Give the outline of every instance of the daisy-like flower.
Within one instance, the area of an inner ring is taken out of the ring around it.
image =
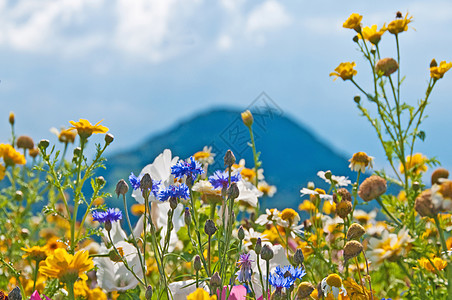
[[[218,188],[225,189],[228,187],[228,182],[229,176],[228,172],[224,172],[217,170],[213,175],[209,177],[209,181],[216,190]],[[233,174],[235,175],[231,175],[231,183],[233,182],[237,182],[242,179],[241,178],[240,174]]]
[[[425,258],[420,258],[422,259],[418,260],[420,266],[425,269],[429,270],[431,272],[436,272],[436,269],[440,271],[444,269],[447,265],[447,262],[438,257],[436,257],[429,259],[432,261],[433,265],[431,264],[429,260]]]
[[[434,184],[431,189],[432,197],[432,204],[436,211],[440,211],[444,212],[452,210],[452,181],[450,180],[445,180],[440,184]]]
[[[394,261],[400,257],[407,254],[409,244],[414,240],[410,237],[407,229],[403,228],[397,234],[393,233],[389,233],[389,231],[385,230],[382,235],[381,239],[373,238],[369,239],[369,248],[373,250],[368,251],[368,257],[371,262],[375,265],[379,265],[385,260]]]
[[[334,80],[335,80],[339,77],[345,81],[346,80],[350,80],[357,74],[357,70],[353,69],[356,65],[356,63],[354,62],[342,62],[344,63],[340,63],[338,67],[336,67],[335,72],[330,73],[329,76],[335,76]]]
[[[347,186],[351,184],[351,180],[347,179],[349,178],[345,176],[341,176],[331,175],[328,177],[330,178],[326,178],[326,174],[329,172],[330,175],[332,171],[318,171],[317,176],[318,176],[327,182],[327,183],[332,184],[334,183],[337,186]]]
[[[348,19],[343,23],[343,28],[353,29],[358,32],[359,32],[361,27],[361,23],[363,16],[360,15],[356,13],[352,13]]]
[[[57,136],[59,141],[62,143],[74,143],[76,135],[77,135],[76,131],[75,131],[71,129],[67,129],[61,128],[61,131],[54,127],[53,126],[50,130],[50,132],[51,132]]]
[[[350,160],[349,159],[350,163],[349,168],[353,171],[364,173],[367,167],[372,169],[373,165],[373,161],[374,157],[370,156],[369,156],[364,152],[358,152],[354,154]]]
[[[141,175],[138,177],[135,176],[133,172],[132,171],[130,176],[129,174],[129,181],[132,186],[133,190],[137,190],[140,189],[141,179],[144,176],[142,175]],[[152,180],[152,184],[151,193],[156,197],[158,196],[159,188],[160,190],[160,185],[161,181],[159,180],[150,179]]]
[[[118,221],[122,219],[122,214],[120,210],[110,208],[106,210],[108,211],[95,211],[92,213],[93,221],[98,221],[99,223],[114,222]]]
[[[337,297],[338,299],[339,294],[341,294],[345,296],[347,295],[347,292],[344,287],[342,283],[342,280],[339,275],[333,273],[323,279],[321,283],[321,289],[324,295],[327,296],[331,291],[336,299]]]
[[[34,247],[20,248],[26,253],[21,257],[24,258],[24,259],[28,257],[31,259],[36,261],[39,262],[45,259],[46,259],[48,250],[46,246],[40,247],[42,246],[32,246]]]
[[[83,139],[85,139],[89,137],[93,134],[101,133],[105,133],[109,130],[106,126],[99,125],[103,120],[100,121],[93,125],[87,120],[85,119],[81,119],[77,122],[73,121],[70,121],[70,124],[73,126],[68,129],[76,129],[79,136]]]
[[[15,150],[10,144],[0,144],[0,157],[2,157],[6,167],[11,165],[12,166],[18,164],[23,166],[26,162],[24,155]]]
[[[269,197],[273,197],[277,190],[276,186],[270,185],[264,180],[263,181],[259,181],[258,186],[258,188],[264,195]]]
[[[246,282],[250,282],[252,273],[251,263],[255,261],[250,259],[250,254],[248,253],[246,254],[241,254],[238,263],[237,263],[240,269],[239,270],[236,275],[238,276],[237,279],[238,281],[243,283]]]
[[[379,30],[377,30],[377,25],[373,25],[370,27],[366,27],[362,28],[362,33],[357,35],[359,38],[363,38],[368,41],[372,43],[373,45],[377,45],[381,39],[381,36],[386,32],[387,28],[384,26]]]
[[[439,79],[443,78],[444,74],[452,68],[452,62],[447,63],[446,61],[441,61],[439,67],[436,62],[436,60],[434,64],[432,62],[430,69],[430,74],[431,78],[436,79],[436,80]]]
[[[300,191],[302,197],[306,195],[312,195],[320,197],[320,199],[328,200],[328,201],[332,202],[333,200],[333,196],[331,195],[327,195],[324,190],[318,188],[314,190],[306,188],[302,188]]]
[[[75,282],[79,277],[83,280],[87,280],[88,278],[85,272],[90,270],[94,268],[93,260],[89,256],[89,251],[79,251],[75,253],[75,255],[68,254],[66,250],[61,248],[55,250],[54,254],[47,257],[45,261],[40,265],[40,272],[44,275],[53,278],[57,278],[63,282]]]
[[[205,172],[202,168],[201,164],[192,156],[187,161],[181,160],[171,167],[171,173],[175,178],[179,179],[184,177],[185,176],[191,176],[194,181],[197,177],[197,176]]]
[[[353,215],[354,221],[357,221],[358,223],[366,225],[367,224],[371,222],[374,222],[375,219],[377,214],[376,210],[373,210],[368,213],[365,211],[360,209],[356,209]]]
[[[408,17],[408,13],[406,14],[404,18],[403,19],[401,13],[398,13],[397,15],[401,14],[400,15],[400,17],[397,17],[396,20],[393,21],[389,23],[387,28],[389,32],[396,35],[400,33],[408,30],[408,24],[412,22],[412,16]]]
[[[244,246],[249,248],[254,247],[254,246],[256,243],[258,238],[261,238],[262,242],[268,241],[267,237],[263,234],[256,231],[252,228],[248,229],[250,230],[244,229],[245,236],[243,242],[244,242]]]
[[[171,185],[167,188],[166,189],[162,189],[158,194],[159,200],[161,201],[165,201],[172,197],[183,199],[187,199],[190,197],[189,194],[189,189],[187,185],[185,184],[181,184],[179,185]]]
[[[426,172],[428,168],[426,164],[428,159],[427,158],[427,157],[420,153],[416,153],[415,155],[409,156],[406,157],[406,166],[408,170],[418,175],[423,172]],[[401,174],[405,173],[405,169],[402,163],[399,167]]]
[[[200,163],[204,165],[207,164],[213,164],[215,155],[217,154],[211,152],[212,150],[212,146],[204,146],[203,150],[201,151],[196,152],[193,156],[195,160],[199,161]]]
[[[304,226],[303,224],[299,225],[297,224],[300,220],[298,213],[294,210],[290,208],[286,208],[279,214],[279,218],[277,220],[278,225],[282,226],[283,227],[289,229],[290,233],[291,233],[292,237],[295,237],[295,234],[300,234],[303,232],[302,229]]]
[[[266,213],[265,214],[261,214],[256,220],[255,223],[260,225],[264,225],[271,224],[279,219],[279,216],[280,212],[275,208],[271,209],[266,209]]]

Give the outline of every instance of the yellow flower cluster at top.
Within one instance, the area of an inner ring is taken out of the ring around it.
[[[0,157],[2,157],[4,162],[6,166],[18,164],[23,166],[26,162],[24,155],[23,155],[13,148],[11,145],[7,144],[0,144]]]

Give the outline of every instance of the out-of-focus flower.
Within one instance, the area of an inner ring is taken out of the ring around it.
[[[77,133],[75,130],[71,129],[67,129],[61,128],[61,131],[60,131],[54,127],[53,126],[50,130],[50,132],[56,135],[61,143],[74,143]]]
[[[350,277],[343,281],[343,285],[347,292],[347,295],[351,298],[349,299],[360,300],[365,300],[372,299],[371,292],[366,288],[368,287],[364,286],[364,293],[363,291],[363,287],[357,283],[351,278]]]
[[[245,180],[241,180],[237,182],[237,186],[239,190],[239,195],[236,199],[235,197],[235,202],[238,202],[240,206],[244,206],[246,208],[251,208],[253,211],[256,206],[257,208],[258,201],[258,197],[262,197],[262,192],[255,187],[251,182],[243,181]]]
[[[51,299],[44,295],[43,294],[44,299],[40,297],[39,293],[37,290],[33,292],[29,300],[51,300]],[[1,296],[0,298],[1,300]]]
[[[88,300],[107,300],[107,295],[103,292],[101,288],[97,287],[92,289],[87,285],[86,281],[82,280],[78,280],[74,285],[74,293],[76,298],[82,298]]]
[[[389,32],[396,35],[400,33],[408,30],[408,24],[412,22],[412,16],[408,17],[408,13],[407,13],[404,18],[397,18],[389,23],[387,28]]]
[[[258,185],[258,189],[262,192],[264,196],[273,197],[277,190],[276,186],[272,185],[270,185],[265,181],[259,181]]]
[[[251,281],[251,277],[252,273],[251,264],[253,262],[250,258],[250,253],[245,253],[247,254],[241,254],[238,263],[237,263],[239,268],[240,268],[236,275],[238,275],[237,280],[242,283]]]
[[[325,172],[326,171],[318,171],[317,176],[318,176],[326,182],[330,184],[334,184],[333,183],[337,186],[347,186],[352,183],[351,182],[346,176],[341,176],[331,175],[330,178],[326,178],[326,176],[325,176],[327,173],[328,172],[332,173],[329,171]]]
[[[430,262],[427,258],[420,258],[422,259],[418,260],[419,264],[422,268],[426,269],[432,272],[436,272],[436,269],[440,271],[444,269],[447,265],[447,261],[443,260],[442,259],[438,257],[435,257],[430,259],[432,261],[433,265]]]
[[[26,253],[21,257],[24,258],[24,259],[28,257],[31,259],[36,261],[39,262],[45,259],[46,259],[48,251],[47,247],[45,245],[44,247],[38,246],[34,246],[32,247],[24,248],[20,248]]]
[[[312,202],[308,200],[304,200],[299,206],[298,209],[301,211],[314,212],[316,210],[316,206]]]
[[[201,288],[197,288],[194,292],[188,295],[186,299],[189,300],[216,300],[217,298],[217,296],[216,295],[210,296],[208,292]]]
[[[81,119],[77,122],[73,121],[70,121],[70,124],[73,126],[68,129],[76,129],[78,134],[81,138],[85,139],[89,137],[93,134],[101,133],[105,133],[109,130],[106,126],[98,125],[104,120],[102,120],[97,123],[93,125],[87,120],[85,119]]]
[[[410,171],[411,171],[417,175],[423,172],[427,171],[428,167],[427,167],[426,163],[428,159],[423,155],[421,153],[417,153],[412,156],[407,156],[406,159],[406,166],[409,172]],[[400,164],[400,173],[405,173],[405,169],[403,165],[404,164]]]
[[[26,162],[24,155],[15,150],[10,144],[0,144],[0,157],[2,157],[4,162],[6,166],[15,165],[15,164],[24,165]]]
[[[446,61],[441,61],[439,66],[431,66],[430,69],[430,74],[431,78],[435,79],[439,79],[443,78],[444,74],[452,68],[452,62],[447,63]]]
[[[181,160],[178,162],[173,166],[171,166],[171,173],[176,179],[180,179],[186,176],[190,176],[194,180],[200,175],[205,172],[204,171],[200,163],[192,156],[187,161]]]
[[[360,15],[356,13],[352,13],[349,17],[343,24],[343,28],[353,29],[358,32],[360,32],[361,24],[361,23],[363,16]]]
[[[171,185],[167,188],[159,191],[158,196],[160,201],[165,201],[172,197],[183,199],[186,199],[190,197],[189,194],[189,190],[187,185],[185,184],[181,184],[177,185]]]
[[[172,295],[174,300],[186,300],[188,296],[196,291],[196,289],[195,280],[188,280],[184,281],[178,281],[170,283],[168,287],[171,292]],[[204,283],[201,283],[200,286],[204,288]],[[209,299],[211,298],[206,298]]]
[[[131,213],[134,215],[139,216],[143,214],[144,214],[145,210],[145,205],[143,204],[133,204],[131,207]]]
[[[347,291],[346,290],[342,284],[342,281],[339,275],[333,273],[323,279],[321,283],[321,289],[324,295],[328,295],[331,291],[336,299],[340,295],[338,294],[347,295]]]
[[[385,25],[379,30],[377,30],[377,25],[373,25],[370,27],[366,27],[362,28],[362,37],[359,33],[358,36],[359,38],[363,38],[368,41],[375,45],[377,45],[381,39],[381,36],[385,33],[387,29]]]
[[[385,179],[381,177],[376,175],[372,175],[364,180],[361,184],[358,191],[358,194],[361,199],[367,202],[377,198],[384,194],[386,192],[387,188],[387,183]]]
[[[271,209],[266,209],[266,213],[265,214],[261,214],[256,220],[255,223],[260,225],[264,225],[271,224],[279,218],[279,216],[280,212],[275,208]]]
[[[256,231],[252,228],[248,229],[250,230],[244,229],[245,236],[243,242],[245,247],[254,247],[254,246],[256,243],[258,238],[261,238],[262,241],[268,241],[268,240],[265,235]]]
[[[357,74],[357,70],[353,69],[356,65],[356,63],[354,62],[342,62],[344,63],[340,63],[338,67],[336,67],[335,72],[330,73],[329,76],[335,76],[334,80],[335,80],[339,77],[345,81],[346,80],[350,80]]]
[[[367,167],[372,168],[373,166],[373,161],[374,157],[370,156],[369,156],[364,152],[358,152],[354,154],[350,160],[349,159],[350,163],[349,168],[353,171],[364,173]]]
[[[224,172],[217,170],[213,175],[209,177],[209,181],[216,190],[218,188],[225,189],[228,187],[229,174],[226,171]],[[235,175],[231,175],[231,183],[234,182],[238,182],[241,178],[240,174],[233,174]]]
[[[75,282],[79,278],[87,281],[88,278],[85,272],[90,270],[94,267],[93,260],[89,256],[88,251],[79,251],[75,253],[75,255],[68,254],[65,249],[60,248],[55,250],[54,254],[47,257],[45,261],[41,264],[40,269],[42,274],[52,278],[57,278],[63,282]]]
[[[228,300],[242,300],[246,299],[247,291],[246,287],[242,285],[237,285],[239,286],[233,286],[227,299]],[[227,292],[227,287],[223,287],[223,289],[220,300],[226,300]]]
[[[409,234],[407,229],[403,228],[397,234],[393,233],[389,233],[389,231],[385,230],[382,235],[381,239],[373,238],[369,239],[369,248],[371,249],[368,253],[368,259],[372,262],[374,266],[380,264],[386,260],[390,261],[394,261],[400,257],[405,255],[408,251],[411,243],[413,241]]]
[[[324,190],[320,189],[316,188],[318,189],[312,190],[307,188],[303,188],[300,190],[301,196],[308,195],[313,195],[317,196],[321,199],[327,200],[329,201],[333,201],[333,196],[331,195],[327,195]]]
[[[203,150],[201,151],[196,152],[193,156],[195,160],[199,161],[200,163],[204,165],[207,164],[213,164],[214,160],[214,157],[217,155],[214,153],[212,153],[212,146],[204,146]]]
[[[0,164],[0,181],[5,177],[5,173],[6,169],[4,165],[2,164]]]
[[[144,174],[140,174],[139,178],[135,176],[133,172],[132,171],[130,176],[129,174],[129,181],[132,186],[133,190],[139,190],[141,186],[141,178],[142,178]],[[158,197],[158,193],[160,189],[160,185],[161,181],[159,180],[150,179],[152,180],[152,184],[151,193],[155,196],[153,197]]]
[[[279,214],[280,219],[278,220],[280,225],[284,227],[286,224],[286,226],[289,224],[295,224],[299,222],[300,220],[300,218],[297,212],[294,210],[290,208],[286,208]]]
[[[306,273],[303,267],[293,267],[292,265],[289,265],[285,266],[277,266],[275,270],[275,273],[283,277],[290,277],[294,280],[298,279],[302,279],[306,274]]]
[[[356,209],[354,212],[353,217],[355,220],[356,221],[363,225],[365,225],[374,220],[375,220],[377,213],[375,210],[373,210],[368,213],[365,211],[360,209]]]
[[[450,180],[446,180],[441,183],[442,184],[437,184],[433,185],[431,189],[432,199],[433,208],[434,208],[433,212],[441,211],[444,212],[452,210],[452,181]]]
[[[109,208],[107,211],[95,211],[92,213],[93,221],[97,221],[101,223],[110,222],[114,222],[118,221],[122,219],[122,214],[120,210],[118,209]]]

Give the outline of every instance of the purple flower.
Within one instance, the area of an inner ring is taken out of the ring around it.
[[[122,219],[122,215],[121,211],[113,209],[114,208],[110,208],[106,210],[108,211],[94,211],[92,214],[94,222],[95,221],[97,221],[101,223],[104,223],[108,221],[112,222],[121,220]]]
[[[131,184],[134,190],[136,190],[140,188],[140,185],[142,176],[136,177],[132,172],[130,176],[129,177],[129,181]],[[153,193],[155,197],[158,197],[158,194],[161,182],[160,180],[152,180],[152,187],[151,192]]]
[[[171,167],[171,172],[174,176],[176,178],[181,178],[185,176],[191,176],[193,180],[195,180],[197,176],[203,173],[204,173],[204,171],[201,164],[195,160],[193,156],[191,156],[187,161],[181,160]]]
[[[254,260],[250,260],[250,254],[241,254],[238,263],[240,270],[235,274],[238,275],[237,280],[240,282],[250,282],[251,280],[252,271],[251,267],[251,263]]]
[[[158,197],[160,201],[165,201],[172,197],[185,199],[189,198],[189,191],[188,186],[184,184],[179,184],[181,185],[171,185],[167,188],[162,190],[158,193]]]
[[[283,288],[289,288],[294,284],[295,280],[295,279],[289,276],[290,277],[285,277],[281,276],[277,273],[276,273],[269,275],[269,283],[273,286],[278,290],[280,290]]]
[[[229,175],[227,171],[222,172],[222,171],[217,170],[213,175],[209,177],[209,181],[215,189],[216,188],[220,188],[225,189],[228,187],[228,183]],[[233,182],[237,182],[242,179],[241,178],[240,174],[236,174],[231,176],[231,183]]]
[[[307,274],[306,273],[303,267],[298,267],[296,268],[291,265],[287,266],[282,266],[284,267],[277,266],[275,272],[277,274],[280,276],[284,277],[288,277],[286,276],[289,275],[295,280],[298,279],[302,279],[303,276]]]
[[[132,186],[134,190],[136,190],[140,188],[140,178],[135,176],[133,172],[131,172],[131,175],[129,177],[129,181]]]

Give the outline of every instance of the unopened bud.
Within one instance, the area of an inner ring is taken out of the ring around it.
[[[227,194],[230,200],[231,199],[236,199],[239,195],[239,189],[236,182],[234,182],[233,181],[227,190]]]
[[[190,188],[192,188],[194,183],[194,178],[193,180],[192,176],[188,176],[185,181],[186,185]]]
[[[30,232],[27,228],[23,228],[22,230],[21,228],[21,237],[25,239],[25,238],[29,237],[30,233]]]
[[[311,181],[307,183],[307,188],[313,190],[315,189],[315,186],[314,182]]]
[[[324,175],[325,175],[325,178],[331,180],[332,173],[330,172],[332,171],[327,170],[329,171],[326,171]]]
[[[80,147],[76,147],[73,151],[74,156],[77,157],[81,154],[81,149]]]
[[[49,140],[43,139],[39,142],[38,147],[44,151],[49,145]]]
[[[262,247],[260,255],[261,255],[262,259],[265,259],[263,260],[268,261],[272,259],[274,255],[274,253],[270,246],[266,244]]]
[[[17,201],[22,201],[23,199],[23,195],[22,191],[19,190],[15,192],[14,200],[15,199]]]
[[[414,181],[413,183],[413,187],[414,191],[418,191],[420,187],[420,183],[418,181]]]
[[[257,255],[259,255],[261,253],[262,247],[262,241],[260,237],[257,240],[256,244],[254,249]]]
[[[202,267],[202,265],[201,260],[199,255],[197,255],[194,257],[193,266],[195,270],[196,271],[200,271]]]
[[[304,260],[304,256],[302,251],[301,249],[297,249],[293,257],[294,261],[294,262],[297,266],[303,264]]]
[[[232,151],[228,149],[224,157],[224,163],[225,167],[231,167],[236,161],[236,159]]]
[[[10,112],[9,117],[9,123],[12,125],[14,125],[15,121],[15,114],[12,112]]]
[[[122,258],[119,253],[119,256],[118,254],[115,250],[111,250],[109,253],[109,257],[111,261],[116,262],[122,262]],[[119,252],[119,249],[118,250]]]
[[[184,220],[186,225],[189,226],[191,225],[191,215],[188,207],[186,207],[184,213]]]
[[[353,209],[353,206],[351,202],[346,200],[339,202],[336,206],[336,213],[340,218],[345,219],[346,219]]]
[[[353,99],[355,103],[359,104],[361,99],[362,98],[358,95],[353,98]]]
[[[153,185],[153,183],[151,177],[149,173],[145,173],[147,174],[144,174],[140,181],[140,187],[142,191],[145,190],[151,190]]]
[[[108,231],[106,232],[110,232],[112,228],[112,224],[110,220],[106,220],[108,221],[105,221],[105,229]]]
[[[128,185],[124,179],[120,179],[122,180],[119,180],[116,186],[115,192],[119,198],[119,195],[123,195],[123,196],[127,193],[129,189]]]
[[[355,35],[352,40],[354,41],[352,42],[358,43],[359,39],[360,38],[356,35]]]
[[[178,201],[176,197],[170,197],[169,201],[170,207],[173,210],[175,210],[178,204]]]
[[[220,287],[221,285],[221,277],[220,277],[218,272],[215,272],[212,276],[210,280],[210,285],[215,288],[213,289]]]
[[[435,67],[439,66],[438,65],[435,59],[432,59],[431,63],[430,64],[430,68]]]
[[[254,121],[254,119],[252,114],[249,110],[245,110],[247,111],[241,113],[242,120],[244,124],[248,127],[251,127]]]
[[[359,242],[355,240],[352,240],[347,242],[344,248],[344,257],[345,261],[347,261],[352,258],[356,257],[362,252],[363,248],[362,244]]]
[[[105,136],[105,141],[107,145],[111,144],[114,140],[114,136],[112,134],[108,133]]]
[[[96,182],[98,186],[102,186],[105,185],[106,181],[103,176],[99,176],[96,178]]]
[[[147,300],[151,300],[152,298],[153,291],[151,286],[149,284],[146,289],[145,295],[145,299]]]
[[[238,230],[238,238],[241,240],[243,240],[245,236],[245,234],[244,230],[242,226],[240,226]]]
[[[39,154],[39,150],[38,148],[34,148],[29,150],[29,155],[33,158],[37,157]]]
[[[204,231],[205,229],[205,233],[209,236],[212,236],[217,230],[217,229],[213,220],[209,219],[208,219],[205,224]]]
[[[357,223],[353,223],[349,228],[347,232],[347,240],[357,240],[361,238],[365,233],[366,232],[364,227],[361,225]]]

